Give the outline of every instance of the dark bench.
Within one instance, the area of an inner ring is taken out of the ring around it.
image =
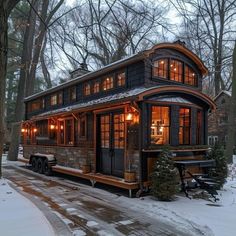
[[[215,161],[213,160],[188,160],[184,161],[175,161],[175,165],[177,168],[179,172],[181,180],[181,186],[182,190],[189,199],[189,195],[187,191],[189,188],[185,183],[184,178],[185,180],[185,173],[187,173],[190,177],[196,181],[196,183],[195,187],[198,187],[207,191],[214,199],[215,201],[219,200],[216,197],[218,194],[216,190],[219,185],[218,181],[215,179],[211,178],[206,174],[193,174],[189,171],[186,171],[187,167],[192,167],[207,168],[211,168],[215,167]]]

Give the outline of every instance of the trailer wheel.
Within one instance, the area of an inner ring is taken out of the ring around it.
[[[44,174],[49,176],[52,175],[52,170],[48,163],[48,161],[46,158],[43,162],[43,172]]]
[[[33,171],[36,172],[38,171],[37,160],[37,158],[35,157],[33,157],[31,162],[32,168]]]
[[[38,158],[37,163],[38,172],[41,174],[44,174],[43,169],[43,162],[42,158]]]

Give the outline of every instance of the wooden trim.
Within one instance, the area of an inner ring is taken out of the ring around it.
[[[184,54],[196,63],[196,64],[200,70],[202,74],[203,75],[207,75],[208,71],[208,70],[199,57],[191,51],[184,46],[178,43],[160,43],[162,44],[158,44],[152,47],[151,49],[144,51],[144,54],[147,56],[151,55],[150,54],[155,52],[155,50],[165,48],[171,49],[175,49],[175,50],[179,51]]]
[[[128,106],[126,105],[117,105],[119,106],[115,106],[107,108],[107,107],[102,109],[98,109],[94,111],[92,112],[97,115],[97,114],[105,112],[113,111],[119,109],[124,109]]]
[[[206,95],[198,91],[192,89],[186,88],[183,86],[177,86],[167,85],[157,88],[151,89],[140,94],[138,96],[139,101],[145,101],[145,97],[153,95],[157,93],[164,93],[177,92],[181,92],[192,95],[199,98],[204,101],[210,106],[212,110],[214,110],[216,109],[216,105],[212,99]]]
[[[204,148],[200,149],[170,149],[171,152],[193,152],[202,151],[206,151],[209,149],[207,148]],[[145,153],[150,152],[160,152],[163,150],[161,149],[144,149],[141,151]],[[178,148],[177,146],[176,148]]]

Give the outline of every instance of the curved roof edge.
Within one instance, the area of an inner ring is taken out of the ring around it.
[[[149,55],[155,51],[155,50],[165,48],[175,49],[175,50],[179,51],[187,56],[196,63],[196,64],[199,68],[203,76],[208,74],[208,70],[207,68],[199,57],[182,44],[181,45],[178,41],[174,43],[161,43],[154,46],[150,49],[144,51],[145,54],[148,55]]]
[[[160,93],[164,93],[175,92],[189,94],[194,96],[205,102],[210,108],[210,109],[214,110],[216,109],[216,105],[212,99],[208,96],[207,95],[195,90],[187,89],[189,88],[177,86],[167,85],[168,86],[163,86],[156,88],[152,88],[146,91],[139,94],[138,97],[140,101],[145,100],[144,96],[149,96]]]

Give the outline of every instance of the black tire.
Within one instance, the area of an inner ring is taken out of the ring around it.
[[[43,173],[48,176],[52,175],[52,170],[48,163],[48,161],[46,158],[43,162]]]
[[[43,162],[42,158],[38,158],[37,163],[37,167],[38,171],[40,174],[44,174],[43,169]]]
[[[35,157],[33,157],[31,163],[32,169],[35,173],[36,172],[38,171],[37,158]]]

